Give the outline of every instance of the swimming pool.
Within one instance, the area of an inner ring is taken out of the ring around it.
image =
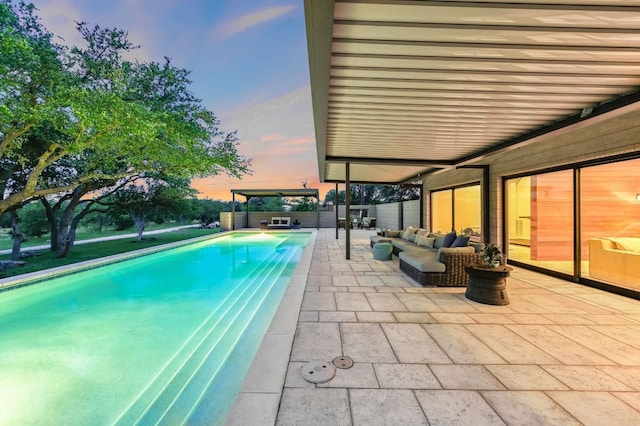
[[[173,424],[187,422],[214,424],[224,419],[236,396],[252,359],[311,234],[304,233],[238,233],[61,277],[38,284],[0,293],[0,424]]]

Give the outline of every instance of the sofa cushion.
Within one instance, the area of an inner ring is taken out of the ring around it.
[[[400,238],[396,238],[391,240],[391,244],[399,250],[402,251],[407,251],[416,250],[420,248],[415,244]]]
[[[469,237],[467,236],[460,236],[462,237],[457,237],[452,243],[450,246],[451,247],[465,247],[467,246],[469,241]]]
[[[420,246],[428,248],[434,248],[434,246],[435,238],[431,238],[426,236],[417,236],[416,241],[417,245]]]
[[[617,250],[621,250],[633,252],[640,253],[640,238],[625,237],[608,238],[613,242],[614,242]]]
[[[399,254],[399,258],[406,263],[421,272],[437,272],[442,273],[446,272],[446,266],[437,260],[437,252],[425,251],[410,251],[408,252],[402,252]]]
[[[370,239],[373,244],[386,242],[390,242],[391,240],[392,239],[387,237],[376,235],[372,235],[374,236],[370,236]]]
[[[415,234],[411,234],[409,235],[407,240],[410,242],[415,243],[416,241],[416,239],[417,235]]]
[[[451,245],[455,240],[457,236],[456,232],[453,232],[453,231],[447,234],[446,233],[444,240],[442,244],[442,247],[451,247]]]
[[[474,253],[475,251],[476,250],[472,247],[469,246],[465,247],[454,247],[456,248],[448,247],[443,247],[439,249],[437,253],[437,258],[439,262],[441,259],[441,254],[444,253],[452,254],[453,253]]]

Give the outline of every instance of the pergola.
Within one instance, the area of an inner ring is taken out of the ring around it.
[[[296,188],[297,189],[232,189],[232,216],[233,220],[232,229],[235,229],[235,204],[236,194],[244,196],[246,200],[246,225],[248,228],[249,210],[248,206],[251,198],[256,197],[312,197],[319,201],[319,190],[314,188],[304,188],[300,189]],[[319,211],[316,204],[316,209],[317,227],[319,227]]]
[[[319,174],[322,182],[358,183],[404,183],[418,181],[427,174],[463,167],[484,168],[478,162],[488,155],[513,149],[564,127],[595,118],[605,126],[608,117],[640,107],[640,0],[316,0],[304,0]]]

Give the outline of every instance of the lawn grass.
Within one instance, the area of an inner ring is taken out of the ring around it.
[[[9,277],[71,264],[126,252],[170,243],[220,232],[219,228],[213,229],[185,228],[180,230],[157,234],[147,237],[140,243],[135,242],[135,238],[129,238],[78,245],[74,246],[69,256],[62,258],[56,258],[53,252],[46,250],[42,250],[41,255],[24,259],[27,265],[0,271],[0,278]],[[0,260],[9,260],[11,255],[1,255]]]
[[[76,234],[76,241],[97,238],[136,233],[135,227],[123,230],[117,230],[105,228],[101,233],[93,226],[91,227],[79,227]],[[46,234],[41,237],[29,237],[21,244],[23,248],[49,244],[50,238],[49,234]],[[0,229],[0,250],[12,249],[13,241],[10,234],[10,229]],[[162,224],[149,223],[145,227],[145,232],[181,226],[182,225],[174,222],[166,222]]]

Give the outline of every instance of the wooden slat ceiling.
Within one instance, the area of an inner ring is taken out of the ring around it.
[[[345,162],[352,164],[350,176],[353,182],[400,183],[446,167],[454,167],[483,153],[511,144],[516,139],[561,122],[581,119],[604,105],[637,103],[640,84],[640,0],[477,0],[473,1],[305,0],[310,69],[320,177],[325,182],[345,181]]]

